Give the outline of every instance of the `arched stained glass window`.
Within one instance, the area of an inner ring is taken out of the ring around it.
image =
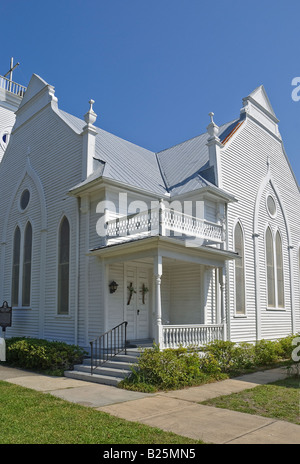
[[[266,253],[267,275],[267,299],[268,307],[275,307],[275,280],[274,257],[274,250],[272,232],[268,226],[266,233]]]
[[[20,249],[21,237],[20,228],[17,226],[15,230],[13,244],[13,252],[12,275],[12,306],[18,306],[19,294],[19,281],[20,259]]]
[[[32,227],[29,221],[25,227],[24,242],[24,248],[23,267],[23,271],[22,294],[22,306],[30,306],[31,281],[31,273],[32,251]]]
[[[283,263],[282,242],[281,237],[279,232],[277,230],[276,237],[276,260],[277,282],[277,291],[278,307],[283,308],[284,306],[284,280]]]
[[[69,270],[70,248],[70,228],[68,219],[64,217],[61,222],[59,232],[58,262],[58,314],[65,315],[69,313]]]
[[[245,314],[246,310],[245,306],[245,276],[244,253],[244,240],[243,231],[241,226],[239,222],[235,225],[234,240],[234,244],[235,250],[241,258],[235,261],[235,306],[236,314]]]

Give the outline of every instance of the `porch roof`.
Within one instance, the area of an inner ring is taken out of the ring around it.
[[[147,257],[153,257],[159,254],[164,257],[202,264],[215,267],[223,266],[226,261],[240,258],[238,254],[228,250],[224,250],[208,246],[192,246],[190,242],[163,236],[157,236],[153,237],[147,237],[136,240],[98,247],[90,250],[89,255],[96,256],[106,259],[111,262],[125,261]]]

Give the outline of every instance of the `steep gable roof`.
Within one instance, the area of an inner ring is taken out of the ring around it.
[[[35,96],[43,89],[47,86],[48,86],[48,83],[41,78],[41,77],[36,74],[33,74],[31,78],[23,98],[19,107],[20,108],[21,108],[30,100]]]
[[[269,99],[263,85],[260,85],[260,86],[253,90],[248,96],[243,99],[243,101],[245,101],[249,99],[254,101],[259,104],[259,106],[269,113],[275,118],[276,118],[276,116]]]

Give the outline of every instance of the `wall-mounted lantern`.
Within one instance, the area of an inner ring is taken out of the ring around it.
[[[117,288],[118,288],[118,284],[114,281],[113,281],[109,284],[110,292],[111,294],[116,292]]]

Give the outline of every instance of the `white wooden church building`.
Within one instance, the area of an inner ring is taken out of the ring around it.
[[[205,343],[216,338],[237,341],[279,338],[300,331],[300,199],[299,186],[288,160],[278,128],[278,121],[262,85],[245,98],[235,120],[217,126],[212,113],[202,134],[156,154],[98,128],[92,100],[86,115],[80,119],[61,110],[54,88],[34,73],[27,88],[0,76],[0,231],[1,243],[0,266],[0,304],[5,300],[12,309],[12,327],[7,329],[6,336],[26,336],[65,341],[88,348],[90,340],[126,321],[128,340],[154,339],[162,348]]]

